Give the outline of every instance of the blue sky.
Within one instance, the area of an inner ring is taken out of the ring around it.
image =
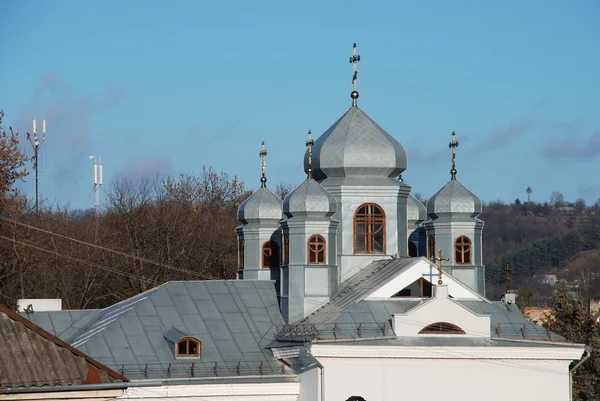
[[[6,113],[5,123],[24,133],[31,130],[32,117],[48,119],[48,132],[43,151],[40,190],[44,197],[75,207],[93,207],[91,154],[102,156],[106,191],[114,176],[125,175],[199,173],[204,165],[239,176],[251,189],[260,186],[260,141],[265,140],[268,148],[267,173],[271,187],[280,181],[296,185],[304,179],[302,160],[307,129],[320,135],[350,107],[352,42],[358,42],[360,107],[404,145],[410,158],[404,180],[426,198],[448,181],[451,155],[447,146],[453,129],[460,143],[457,157],[458,179],[486,201],[524,199],[527,186],[533,187],[533,200],[548,200],[552,191],[562,191],[568,201],[581,197],[593,204],[600,196],[600,24],[600,2],[593,0],[569,1],[429,1],[425,2],[281,1],[170,1],[6,1],[1,2],[0,47],[0,108]],[[32,176],[21,188],[31,196],[35,190]]]

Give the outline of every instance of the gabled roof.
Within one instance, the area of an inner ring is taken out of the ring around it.
[[[421,277],[424,266],[428,268],[430,262],[423,258],[400,258],[374,261],[343,283],[338,292],[330,301],[295,325],[281,326],[277,328],[276,337],[282,345],[287,342],[351,338],[370,338],[375,339],[395,335],[390,323],[392,315],[406,313],[426,302],[429,298],[391,298],[391,294],[403,288],[392,288],[395,281],[400,286],[410,284],[417,277]],[[468,299],[455,298],[455,302],[477,315],[490,315],[491,339],[530,340],[556,342],[565,342],[564,338],[536,325],[526,318],[515,304],[510,305],[500,302],[489,301],[448,274],[444,274],[444,283],[449,285],[450,292],[453,284],[456,293],[473,295]],[[372,296],[380,293],[389,286],[387,298]],[[405,284],[400,278],[410,275]]]
[[[272,340],[275,326],[285,324],[279,309],[274,283],[270,281],[232,280],[228,281],[203,281],[169,282],[100,311],[90,311],[91,317],[82,316],[61,332],[70,334],[66,340],[82,351],[133,379],[169,377],[258,375],[281,374],[283,367],[264,348]],[[202,359],[176,359],[172,350],[173,344],[163,336],[173,328],[202,342]],[[46,313],[51,322],[64,319],[64,311]],[[80,324],[80,319],[85,319],[85,324]],[[36,311],[31,316],[35,319]]]
[[[0,387],[15,389],[19,388],[64,386],[122,382],[128,382],[126,378],[75,348],[4,306],[0,305],[0,381]]]

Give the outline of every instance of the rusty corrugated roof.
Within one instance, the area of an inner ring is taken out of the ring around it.
[[[128,381],[127,379],[93,359],[4,306],[0,305],[0,388],[23,388],[49,386],[69,386],[74,385],[108,383]]]

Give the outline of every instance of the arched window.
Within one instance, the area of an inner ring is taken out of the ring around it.
[[[201,354],[202,350],[201,351],[202,344],[199,340],[192,338],[187,337],[181,339],[177,341],[176,346],[176,355],[179,359],[181,357],[196,358],[201,358]]]
[[[244,241],[239,241],[238,244],[238,265],[240,269],[243,269],[244,267]]]
[[[290,253],[289,246],[289,236],[290,235],[286,234],[283,237],[283,264],[288,266],[289,262]]]
[[[437,322],[427,326],[421,330],[418,334],[467,334],[461,328],[453,324],[445,322]]]
[[[315,234],[310,237],[308,241],[308,264],[326,264],[326,243],[325,239],[321,235]]]
[[[455,264],[472,264],[471,251],[471,247],[472,243],[470,239],[466,236],[462,236],[456,239],[455,246]]]
[[[410,241],[408,243],[408,253],[409,257],[416,257],[418,256],[417,247],[414,242]]]
[[[385,214],[382,208],[375,204],[363,204],[357,209],[354,220],[355,253],[385,253]]]
[[[279,253],[279,248],[276,242],[272,241],[268,241],[263,244],[262,249],[262,268],[280,268]]]
[[[433,235],[428,237],[428,248],[427,257],[430,259],[435,256],[435,238]]]

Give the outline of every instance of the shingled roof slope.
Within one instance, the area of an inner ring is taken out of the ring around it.
[[[0,304],[0,361],[0,371],[1,387],[15,389],[20,388],[64,386],[121,382],[129,381],[125,377],[101,364],[8,308]]]

